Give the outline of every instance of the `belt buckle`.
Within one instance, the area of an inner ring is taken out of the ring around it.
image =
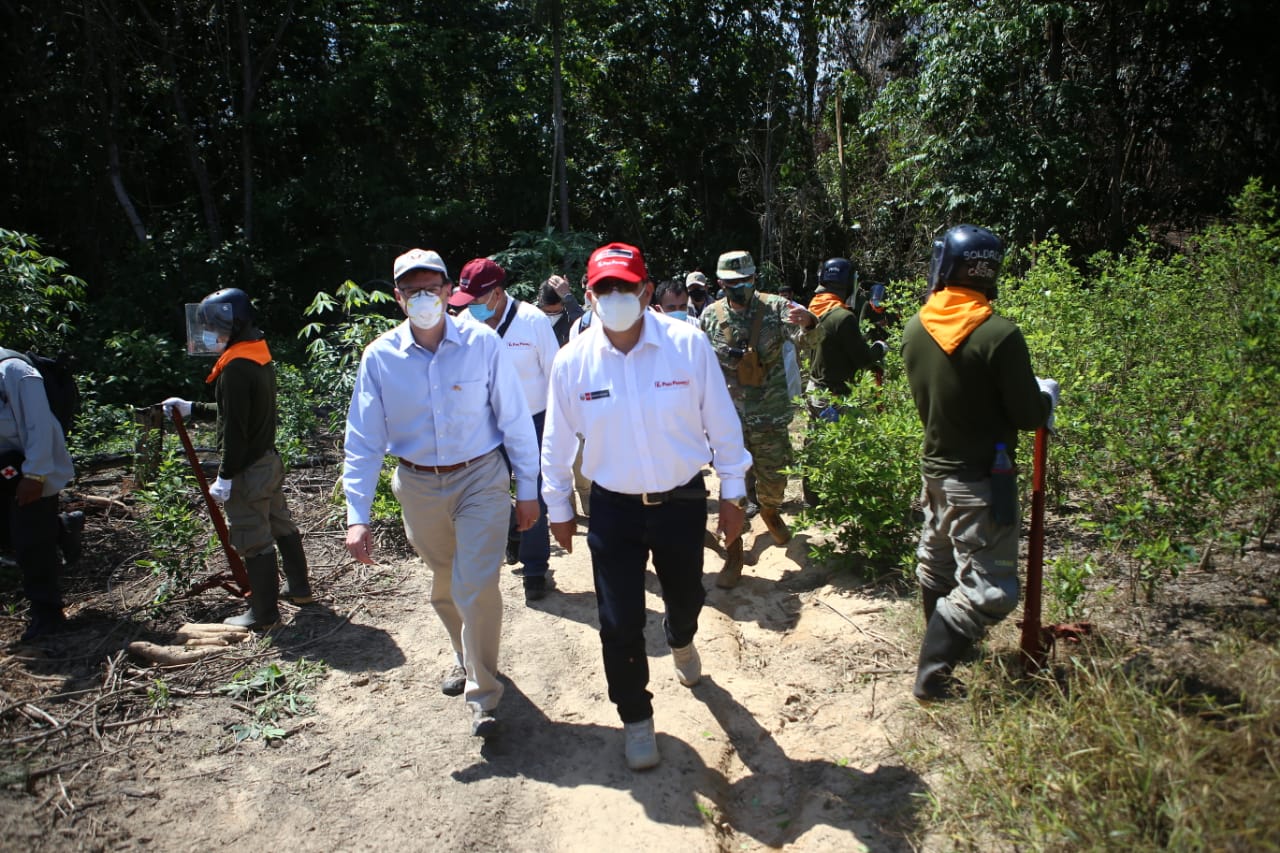
[[[640,495],[643,506],[655,506],[660,505],[665,501],[661,500],[650,500],[650,493],[645,492]]]

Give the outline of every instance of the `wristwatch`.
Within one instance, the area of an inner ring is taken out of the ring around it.
[[[731,499],[725,498],[721,498],[721,500],[731,503],[739,509],[745,511],[747,507],[747,498],[746,495]]]

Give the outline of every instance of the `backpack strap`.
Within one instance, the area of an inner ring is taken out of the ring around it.
[[[761,333],[764,314],[768,311],[768,307],[758,294],[753,294],[752,301],[753,314],[751,330],[749,335],[748,346],[757,353],[762,365],[764,365],[767,373],[769,366],[759,348],[759,340]]]
[[[503,321],[497,328],[497,333],[500,337],[504,338],[518,311],[518,304],[514,298],[508,297],[509,303],[509,309]]]

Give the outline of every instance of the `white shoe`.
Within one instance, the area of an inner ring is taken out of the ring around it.
[[[642,721],[624,724],[625,754],[627,764],[630,769],[637,770],[652,768],[659,763],[660,757],[657,746],[653,718]]]
[[[671,647],[672,659],[675,667],[678,679],[683,686],[692,687],[699,683],[701,675],[701,663],[699,654],[692,640],[688,645],[682,648]]]

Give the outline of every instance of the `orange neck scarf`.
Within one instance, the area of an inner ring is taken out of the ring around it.
[[[934,293],[919,313],[921,323],[935,341],[948,355],[952,354],[966,338],[994,313],[987,297],[977,291],[965,288],[945,288]]]
[[[844,305],[844,300],[834,293],[827,292],[816,294],[811,301],[809,310],[819,318],[831,310]]]
[[[231,345],[221,354],[207,378],[206,383],[213,383],[230,361],[241,358],[247,359],[262,365],[270,363],[272,359],[265,340],[243,341]]]

